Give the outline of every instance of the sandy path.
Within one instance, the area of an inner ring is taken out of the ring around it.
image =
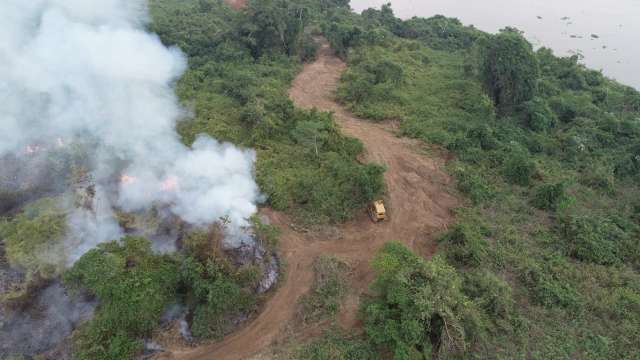
[[[336,57],[327,42],[323,41],[315,63],[307,64],[294,81],[290,90],[290,96],[296,106],[334,112],[336,120],[343,132],[361,140],[365,146],[367,160],[384,164],[387,168],[386,177],[389,220],[379,224],[372,223],[364,213],[321,240],[293,230],[287,217],[280,213],[264,210],[274,224],[279,225],[283,231],[280,242],[282,255],[288,265],[286,278],[255,319],[222,341],[190,349],[177,350],[163,354],[162,359],[217,360],[236,360],[245,359],[263,350],[276,340],[284,328],[295,315],[297,302],[311,287],[313,279],[312,261],[321,254],[332,254],[345,261],[353,268],[350,293],[338,319],[342,327],[351,328],[357,325],[356,315],[360,296],[374,277],[369,261],[384,243],[391,240],[398,240],[425,256],[431,256],[435,250],[433,234],[445,228],[452,218],[450,210],[459,203],[449,192],[452,187],[450,178],[441,170],[444,160],[440,157],[425,156],[425,146],[419,141],[395,137],[391,124],[376,124],[356,118],[334,100],[334,93],[342,72],[346,69],[346,64]]]

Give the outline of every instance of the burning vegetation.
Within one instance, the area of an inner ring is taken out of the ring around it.
[[[382,167],[356,163],[363,145],[338,133],[330,115],[295,109],[287,98],[286,89],[300,59],[311,57],[315,50],[309,37],[291,21],[283,44],[281,35],[269,29],[257,44],[249,39],[254,32],[245,26],[263,22],[228,15],[232,10],[216,0],[151,1],[152,23],[144,0],[105,0],[88,4],[73,0],[0,1],[0,12],[6,20],[0,24],[0,97],[0,126],[0,301],[3,320],[0,324],[0,356],[45,354],[45,358],[108,359],[126,359],[142,354],[144,347],[157,352],[158,346],[149,340],[157,327],[179,327],[188,341],[221,337],[250,316],[278,279],[280,264],[275,252],[277,229],[256,219],[257,203],[267,198],[271,207],[298,215],[302,221],[335,222],[345,220],[383,189]],[[202,39],[192,35],[208,33],[212,18],[223,30],[210,33],[244,34],[219,43],[217,38]],[[305,11],[288,11],[293,19],[308,20]],[[16,345],[31,327],[32,339],[22,347]],[[251,150],[215,140],[212,136],[257,149]],[[59,329],[58,338],[38,329]],[[180,106],[175,89],[191,111]],[[66,323],[53,315],[66,314]]]
[[[172,86],[185,70],[186,60],[178,48],[166,48],[156,36],[146,32],[146,1],[109,0],[87,6],[71,0],[41,0],[27,4],[19,0],[1,2],[0,11],[7,19],[0,27],[0,95],[3,99],[0,110],[0,226],[0,357],[43,354],[48,358],[98,359],[128,359],[141,350],[141,343],[164,318],[163,313],[178,303],[184,309],[181,319],[196,338],[221,336],[256,309],[257,294],[270,288],[276,280],[278,268],[272,249],[262,246],[250,218],[255,214],[260,193],[253,178],[255,153],[202,135],[186,146],[175,131],[177,121],[189,115],[179,105]],[[74,330],[78,330],[72,341],[63,342]]]

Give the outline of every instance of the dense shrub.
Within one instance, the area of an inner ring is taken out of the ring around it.
[[[465,278],[463,291],[493,318],[499,319],[500,318],[507,319],[512,315],[515,305],[515,301],[513,297],[513,291],[510,284],[496,275],[489,271],[485,270],[483,271],[473,271],[466,274]]]
[[[634,235],[628,232],[613,219],[605,217],[581,216],[572,216],[563,220],[562,227],[562,235],[567,242],[569,247],[569,254],[574,257],[580,260],[601,264],[614,264],[622,262],[628,256],[637,256],[638,252],[638,244],[634,245],[632,238]]]
[[[540,132],[547,131],[556,125],[556,117],[545,100],[539,97],[534,97],[533,99],[523,104],[523,112],[527,126],[532,130]]]
[[[154,255],[151,250],[151,243],[146,239],[135,237],[124,237],[120,243],[114,242],[103,244],[83,255],[64,276],[65,283],[73,289],[87,289],[101,301],[94,318],[83,327],[79,336],[78,347],[75,357],[79,359],[102,359],[107,360],[132,358],[143,346],[141,339],[149,336],[151,332],[158,324],[165,307],[175,301],[178,278],[177,266],[174,260],[166,256]]]
[[[475,204],[480,204],[494,198],[496,194],[496,188],[489,182],[487,178],[482,176],[481,174],[470,167],[459,166],[455,168],[454,173],[458,181],[457,184],[458,189],[463,193]]]
[[[553,211],[568,207],[572,201],[574,199],[566,193],[567,184],[561,182],[560,183],[550,184],[544,184],[536,189],[534,197],[532,201],[533,205],[540,209]]]
[[[536,171],[536,165],[527,152],[521,149],[514,149],[512,152],[506,155],[506,159],[503,166],[503,173],[506,180],[514,184],[525,186],[529,185],[532,177]]]
[[[415,38],[420,40],[433,49],[454,51],[457,50],[469,49],[475,42],[480,35],[480,32],[472,27],[462,25],[458,19],[445,17],[440,14],[430,18],[421,18],[415,17],[404,22],[400,32],[397,35],[408,38]]]
[[[628,149],[628,153],[624,154],[620,154],[620,157],[616,160],[614,172],[616,176],[622,177],[635,176],[640,175],[640,145],[637,145],[632,148]]]
[[[387,83],[398,84],[402,82],[403,78],[403,68],[399,65],[391,61],[385,60],[380,60],[372,63],[367,63],[363,64],[364,69],[368,72],[373,75],[373,84],[375,85],[383,83]]]
[[[565,279],[559,278],[559,275],[563,270],[551,268],[551,265],[539,264],[530,260],[522,266],[520,278],[528,289],[532,300],[536,303],[548,307],[555,307],[557,306],[566,308],[575,309],[580,306],[582,300],[577,290]]]
[[[52,198],[43,198],[26,206],[21,213],[11,219],[0,218],[0,236],[4,243],[7,259],[12,266],[22,268],[32,274],[36,273],[46,278],[54,277],[63,269],[67,260],[61,243],[67,231],[66,214],[57,204],[60,199]]]
[[[466,351],[469,345],[469,339],[475,335],[466,332],[466,326],[475,322],[472,315],[474,311],[473,305],[461,291],[462,281],[455,270],[438,257],[425,261],[398,243],[387,243],[376,257],[373,264],[378,276],[372,286],[377,295],[364,303],[362,309],[366,332],[371,341],[378,346],[388,348],[396,359],[428,358],[437,353],[457,353]]]
[[[488,244],[479,231],[468,225],[462,224],[455,224],[440,240],[446,247],[446,254],[453,262],[459,266],[478,266],[484,263],[488,256]]]
[[[210,258],[203,262],[187,257],[179,267],[179,277],[181,286],[186,292],[186,303],[193,308],[193,317],[191,329],[194,336],[200,338],[220,338],[231,330],[234,318],[253,309],[256,300],[250,289],[244,288],[239,282],[234,279],[231,269],[218,259]],[[253,279],[248,279],[250,283]]]
[[[302,42],[300,53],[300,58],[302,62],[311,62],[315,60],[317,52],[320,46],[320,44],[313,39],[310,35],[307,35]]]

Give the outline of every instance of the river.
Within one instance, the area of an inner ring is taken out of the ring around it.
[[[640,0],[515,0],[351,0],[351,6],[358,12],[370,7],[377,8],[390,1],[396,15],[402,18],[409,18],[414,16],[427,17],[439,14],[460,19],[466,25],[472,24],[481,30],[494,33],[507,26],[513,26],[525,32],[525,36],[537,47],[544,46],[551,48],[558,55],[568,55],[578,53],[584,57],[582,62],[590,68],[602,70],[605,75],[640,90],[640,70],[637,65],[640,60]]]

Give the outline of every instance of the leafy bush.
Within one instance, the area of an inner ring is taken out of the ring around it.
[[[562,268],[554,268],[550,265],[541,265],[530,260],[522,267],[520,278],[528,289],[532,300],[536,303],[550,308],[558,306],[568,308],[575,309],[580,306],[582,300],[577,290],[567,281],[558,277],[562,272]]]
[[[375,164],[355,165],[336,153],[328,153],[322,164],[321,170],[310,174],[304,174],[294,181],[290,190],[297,203],[304,206],[304,214],[306,221],[317,222],[329,221],[333,222],[343,221],[349,218],[355,210],[377,197],[384,189],[384,183],[382,177],[384,171],[383,167]]]
[[[455,270],[438,257],[426,262],[399,243],[387,243],[375,258],[373,263],[377,276],[372,286],[377,295],[364,303],[362,309],[366,332],[371,341],[378,346],[390,349],[396,359],[410,359],[422,357],[430,358],[432,354],[464,352],[468,347],[469,337],[473,335],[466,333],[465,324],[474,322],[469,316],[473,311],[473,305],[461,291],[462,281]]]
[[[545,100],[539,97],[534,97],[533,99],[523,104],[523,111],[527,125],[532,130],[542,132],[546,131],[555,126],[556,120],[555,114],[554,114]]]
[[[561,182],[559,183],[543,185],[537,188],[532,202],[538,209],[557,211],[556,210],[568,207],[574,199],[566,193],[567,184]]]
[[[585,174],[580,180],[581,183],[587,186],[604,191],[612,195],[616,186],[614,170],[609,164],[599,164],[595,163],[597,164],[593,164],[592,169],[589,173]]]
[[[564,219],[561,225],[562,234],[569,246],[569,254],[577,259],[598,264],[616,264],[630,258],[637,258],[639,246],[636,241],[633,240],[634,234],[619,224],[612,218],[604,217],[582,216],[571,216]]]
[[[484,263],[488,256],[488,245],[486,241],[483,237],[480,232],[468,225],[458,223],[452,226],[448,232],[441,238],[440,242],[446,246],[446,253],[449,259],[459,266],[478,266]]]
[[[614,171],[615,175],[619,177],[623,177],[636,176],[640,174],[640,144],[634,148],[628,149],[628,153],[619,155],[621,156],[616,162]]]
[[[372,63],[366,63],[362,65],[366,71],[370,73],[373,77],[374,81],[373,82],[374,85],[385,83],[400,84],[404,78],[403,69],[400,65],[388,60],[379,60]]]
[[[488,314],[493,318],[499,318],[508,319],[514,311],[515,303],[513,296],[513,291],[510,284],[489,271],[485,270],[483,271],[473,271],[466,274],[463,291],[481,307]]]
[[[536,171],[536,165],[525,150],[516,149],[508,154],[507,153],[503,169],[503,173],[506,180],[514,184],[525,186],[529,185],[532,177]]]
[[[302,62],[311,62],[315,60],[317,52],[321,45],[315,41],[310,35],[307,35],[302,42],[302,47],[300,53],[300,58]]]
[[[454,173],[457,179],[457,188],[463,193],[475,204],[480,204],[486,201],[488,201],[494,198],[496,194],[496,189],[489,183],[488,179],[480,174],[472,168],[459,166],[455,168]]]
[[[102,244],[82,256],[64,276],[64,283],[73,289],[87,289],[97,297],[100,303],[94,318],[82,328],[78,340],[78,350],[74,356],[79,359],[131,359],[142,347],[142,338],[147,337],[158,324],[166,306],[174,302],[178,281],[177,266],[172,258],[151,253],[151,244],[148,240],[136,237],[124,237],[120,243],[114,242]]]
[[[37,273],[41,276],[48,278],[56,276],[64,267],[66,260],[61,244],[67,230],[65,211],[57,206],[58,198],[44,198],[26,206],[21,213],[11,219],[0,219],[0,237],[4,240],[7,259],[12,266],[21,267],[31,274]]]
[[[421,18],[415,17],[404,22],[401,32],[396,34],[402,37],[419,39],[431,48],[439,50],[447,50],[451,51],[468,49],[473,45],[480,35],[480,32],[472,27],[462,25],[458,19],[445,17],[441,15],[437,15],[430,18]]]
[[[179,268],[179,277],[181,286],[186,293],[186,302],[193,310],[193,318],[191,326],[191,330],[194,336],[200,338],[220,338],[228,332],[233,324],[233,319],[254,309],[256,300],[251,290],[243,287],[233,276],[232,270],[217,258],[210,258],[202,262],[187,256]]]

